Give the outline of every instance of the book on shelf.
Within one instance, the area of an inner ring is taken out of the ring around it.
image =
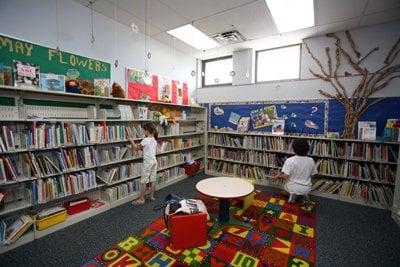
[[[41,73],[40,76],[40,87],[42,90],[60,92],[65,92],[65,75],[61,75],[50,73]]]
[[[363,140],[375,140],[376,138],[376,122],[374,121],[359,121],[358,124],[358,139]]]
[[[38,88],[39,86],[40,67],[38,65],[24,62],[15,60],[13,62],[13,70],[14,86],[17,87],[21,87],[33,89]]]
[[[1,152],[14,151],[16,147],[15,142],[14,134],[12,129],[9,127],[5,125],[3,125],[0,137],[0,150]]]
[[[95,81],[93,82],[94,86],[94,95],[99,96],[109,97],[110,95],[111,90],[110,79],[102,79],[98,78],[93,80]]]
[[[117,105],[116,108],[120,115],[120,119],[123,120],[134,120],[134,114],[130,105]]]
[[[3,245],[5,241],[6,237],[6,229],[7,227],[5,222],[1,219],[0,220],[0,245]]]
[[[20,217],[9,226],[6,229],[6,237],[4,243],[4,244],[9,245],[13,243],[19,239],[30,227],[34,223],[33,219],[29,216],[28,215],[24,215]]]

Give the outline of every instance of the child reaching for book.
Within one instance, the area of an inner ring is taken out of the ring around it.
[[[158,138],[158,134],[153,124],[147,122],[143,127],[145,138],[138,144],[134,143],[132,139],[130,141],[134,150],[143,150],[143,163],[141,179],[140,183],[141,185],[140,192],[140,196],[138,200],[131,202],[135,205],[140,205],[145,203],[145,197],[147,189],[147,184],[150,183],[150,193],[149,200],[155,200],[154,195],[157,169],[156,150],[157,144],[156,139]]]
[[[284,187],[285,191],[291,195],[302,195],[304,200],[308,200],[308,194],[312,188],[312,182],[311,177],[318,173],[317,172],[316,164],[312,158],[307,156],[309,150],[309,146],[308,142],[304,139],[296,139],[293,143],[293,149],[296,155],[291,157],[286,160],[283,166],[281,173],[275,176],[274,179],[281,179],[286,180]],[[294,202],[295,199],[289,198],[289,202]]]

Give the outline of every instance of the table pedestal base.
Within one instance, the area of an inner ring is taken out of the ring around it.
[[[218,222],[224,223],[222,222],[228,222],[230,218],[229,206],[230,202],[229,199],[219,199],[219,215]]]

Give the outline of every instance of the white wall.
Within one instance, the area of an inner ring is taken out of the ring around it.
[[[90,43],[91,30],[90,13],[89,9],[72,0],[58,0],[59,27],[60,31],[59,45],[61,50],[84,56],[98,59],[111,63],[111,79],[125,86],[124,67],[133,67],[145,70],[145,40],[143,33],[134,34],[128,26],[116,23],[111,19],[99,13],[94,12],[94,32],[96,40],[94,44]],[[56,29],[56,5],[54,0],[0,0],[0,33],[52,48],[57,46]],[[191,77],[190,72],[196,68],[196,61],[192,56],[176,51],[175,56],[172,48],[148,37],[147,42],[148,49],[152,54],[151,59],[147,60],[147,70],[170,78],[187,82],[191,91],[195,89],[195,78]],[[114,64],[116,57],[119,61],[119,66],[115,69]]]
[[[314,78],[309,72],[309,68],[319,73],[319,68],[312,60],[305,48],[303,46],[301,56],[301,75],[300,80],[276,82],[272,82],[234,86],[213,87],[196,89],[195,94],[198,102],[203,103],[213,102],[248,101],[279,100],[319,99],[323,98],[318,92],[319,89],[333,90],[329,84],[320,80]],[[353,38],[362,56],[377,46],[381,49],[373,54],[363,62],[368,69],[372,71],[376,70],[382,64],[385,57],[392,46],[400,36],[400,21],[352,30],[351,31]],[[323,36],[303,40],[308,43],[311,50],[322,63],[326,64],[325,47],[330,46],[331,50],[332,60],[334,60],[334,41],[330,38]],[[374,96],[400,96],[400,79],[394,79],[389,86],[380,92]],[[345,87],[351,89],[355,88],[360,77],[343,77],[341,80]],[[348,65],[346,60],[342,57],[343,67],[338,71],[342,76],[347,70],[353,74],[357,73]],[[341,32],[337,35],[343,39],[342,43],[345,43],[345,33]],[[349,48],[347,41],[344,47]],[[396,61],[400,63],[400,58]]]

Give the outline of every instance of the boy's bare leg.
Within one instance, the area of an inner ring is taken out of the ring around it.
[[[154,195],[155,193],[155,182],[151,182],[150,185],[150,200],[154,201],[155,199]]]

